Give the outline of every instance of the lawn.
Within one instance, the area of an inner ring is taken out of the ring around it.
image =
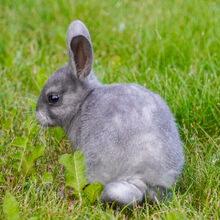
[[[22,0],[14,1],[0,0],[0,146],[0,219],[4,219],[5,215],[2,208],[5,195],[10,192],[18,202],[20,219],[67,219],[71,218],[86,219],[195,219],[220,219],[220,128],[220,2],[212,0],[156,0],[139,1],[117,0],[99,1],[95,0],[37,1]],[[78,199],[74,198],[69,189],[64,189],[64,170],[58,160],[61,155],[67,153],[73,153],[72,147],[59,128],[44,129],[36,125],[35,116],[35,107],[37,98],[46,79],[59,67],[67,63],[65,36],[67,28],[70,22],[78,18],[84,22],[90,31],[95,55],[94,72],[102,83],[129,82],[135,82],[161,95],[166,101],[175,117],[183,143],[185,159],[185,165],[181,175],[173,189],[173,199],[169,202],[160,202],[154,205],[146,204],[131,209],[114,209],[109,206],[104,206],[99,203],[91,205],[86,202],[81,203]],[[24,161],[28,153],[34,155],[26,165]],[[17,138],[25,142],[16,144]]]

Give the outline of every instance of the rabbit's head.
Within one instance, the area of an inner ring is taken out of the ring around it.
[[[36,118],[39,124],[43,126],[57,126],[66,127],[71,120],[77,112],[81,104],[90,91],[95,87],[98,83],[95,77],[92,72],[93,53],[92,46],[89,33],[86,27],[82,22],[77,20],[72,22],[69,26],[66,36],[67,49],[69,61],[68,65],[60,68],[54,72],[52,76],[47,80],[42,90],[38,99],[36,110]]]

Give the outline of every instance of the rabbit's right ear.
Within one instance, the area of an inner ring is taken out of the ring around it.
[[[86,27],[81,21],[77,20],[71,23],[68,28],[66,36],[67,50],[68,50],[69,64],[75,77],[80,79],[84,78],[89,75],[92,69],[93,57],[93,51],[90,36],[88,31]]]

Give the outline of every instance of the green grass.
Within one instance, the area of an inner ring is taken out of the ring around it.
[[[127,1],[112,0],[104,1],[86,0],[82,1],[70,0],[64,1],[40,0],[36,1],[20,0],[16,1],[0,0],[0,102],[0,202],[0,219],[4,218],[2,207],[4,196],[9,191],[18,201],[21,219],[27,219],[33,217],[40,219],[66,219],[70,218],[117,219],[127,219],[131,218],[142,219],[220,219],[220,144],[219,140],[220,102],[220,2],[212,0],[169,0]],[[127,82],[135,82],[159,94],[166,100],[176,119],[183,143],[185,158],[185,167],[174,189],[174,197],[172,201],[155,205],[144,204],[131,210],[117,209],[102,206],[99,202],[97,205],[82,204],[71,196],[71,192],[63,190],[64,186],[63,168],[57,160],[61,154],[74,152],[66,138],[61,138],[59,130],[36,128],[34,114],[36,101],[44,81],[59,67],[67,62],[65,43],[65,33],[70,22],[75,19],[81,19],[87,26],[90,31],[95,54],[94,71],[102,83]],[[40,158],[36,159],[34,164],[35,170],[30,177],[18,172],[20,161],[12,158],[14,153],[19,152],[20,148],[13,146],[13,142],[16,137],[27,137],[29,146],[45,145],[44,153]],[[45,172],[52,174],[54,181],[50,184],[46,184],[41,180]]]

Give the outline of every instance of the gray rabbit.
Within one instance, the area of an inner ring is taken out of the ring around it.
[[[84,154],[86,169],[86,176],[89,183],[95,182],[99,182],[103,184],[104,188],[100,196],[101,201],[112,202],[122,205],[132,205],[140,203],[144,200],[145,196],[149,201],[153,202],[164,197],[167,191],[174,183],[181,171],[184,161],[181,143],[176,125],[173,117],[167,105],[160,96],[136,84],[118,84],[104,85],[100,84],[92,72],[93,56],[93,51],[90,36],[88,30],[81,21],[77,20],[71,23],[67,31],[66,39],[69,62],[66,66],[62,67],[55,71],[45,84],[38,99],[36,110],[36,118],[39,124],[43,126],[61,126],[76,150],[82,150]]]

